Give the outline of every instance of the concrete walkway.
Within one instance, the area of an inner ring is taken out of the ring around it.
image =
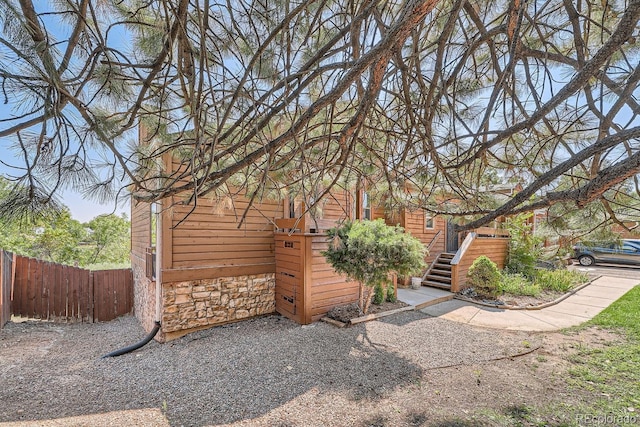
[[[508,310],[490,307],[485,307],[462,301],[453,299],[429,305],[435,298],[430,296],[434,291],[445,292],[435,289],[424,292],[422,290],[398,289],[398,298],[402,301],[415,306],[424,313],[432,316],[477,326],[510,330],[533,331],[551,331],[578,325],[592,318],[639,283],[640,280],[609,277],[601,277],[589,285],[557,304],[549,307],[537,310]],[[420,300],[421,293],[426,295],[424,299]]]

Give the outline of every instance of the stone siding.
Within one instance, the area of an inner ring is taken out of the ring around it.
[[[264,274],[200,280],[187,282],[163,283],[163,302],[162,331],[166,333],[189,330],[195,330],[214,325],[226,323],[275,312],[275,275],[271,273]]]
[[[146,332],[150,332],[153,328],[156,314],[156,283],[147,278],[145,274],[144,267],[133,262],[132,268],[134,277],[134,314]],[[156,336],[157,341],[162,337]]]

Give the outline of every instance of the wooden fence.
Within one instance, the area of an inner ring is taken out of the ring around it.
[[[52,263],[16,255],[13,267],[14,273],[9,287],[3,279],[3,292],[6,287],[11,288],[10,315],[56,321],[75,321],[88,322],[107,321],[131,312],[133,305],[133,278],[131,269],[92,271],[80,268]]]

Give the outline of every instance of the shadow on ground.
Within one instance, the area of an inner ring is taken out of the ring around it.
[[[100,359],[100,355],[138,341],[144,334],[134,318],[128,317],[101,324],[56,325],[44,323],[10,324],[0,334],[0,372],[2,376],[0,421],[40,420],[145,408],[161,408],[172,425],[210,425],[240,422],[250,425],[259,418],[264,425],[274,425],[269,418],[275,414],[287,425],[287,419],[305,419],[306,415],[324,416],[324,412],[346,413],[364,402],[373,408],[393,394],[408,392],[424,379],[425,369],[437,368],[452,362],[472,363],[503,355],[523,339],[518,335],[501,335],[430,317],[418,312],[405,312],[377,321],[341,329],[323,323],[301,326],[277,315],[260,318],[194,333],[166,344],[152,343],[135,352],[113,359]],[[410,414],[406,425],[429,425],[425,414]],[[386,419],[372,414],[368,425],[385,425]],[[443,426],[473,424],[439,424]]]

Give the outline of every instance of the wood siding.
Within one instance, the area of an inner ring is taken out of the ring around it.
[[[417,238],[427,247],[440,231],[438,236],[425,259],[427,263],[432,262],[438,255],[446,250],[446,220],[441,216],[436,216],[433,218],[434,222],[434,228],[426,228],[425,223],[425,212],[421,210],[411,212],[406,210],[402,213],[402,219],[400,225],[413,236]]]
[[[458,264],[453,266],[452,273],[452,292],[457,292],[465,287],[467,279],[467,273],[470,267],[476,259],[482,255],[486,256],[494,262],[501,271],[505,267],[509,242],[509,238],[501,237],[476,237],[471,243],[461,256]]]
[[[327,248],[326,234],[294,234],[290,236],[285,233],[276,233],[275,237],[276,247],[276,311],[285,316],[299,323],[308,324],[321,318],[333,307],[358,301],[359,287],[356,282],[347,281],[345,277],[336,273],[320,253]]]
[[[11,307],[12,314],[24,317],[60,321],[79,321],[84,322],[107,321],[131,312],[133,305],[133,281],[131,269],[92,271],[74,267],[47,262],[18,255],[15,259],[15,274],[13,284],[13,297]]]
[[[246,199],[239,197],[231,203],[217,203],[209,199],[200,199],[197,207],[176,205],[171,208],[170,224],[171,234],[163,233],[163,243],[168,244],[170,248],[169,260],[164,257],[163,263],[165,267],[163,282],[168,282],[219,277],[230,274],[237,270],[237,275],[246,274],[257,274],[274,271],[275,262],[274,241],[274,226],[273,219],[282,215],[282,203],[275,201],[256,202],[248,210],[241,226],[238,225],[249,204]]]
[[[337,223],[344,220],[352,217],[354,209],[353,208],[354,201],[352,196],[346,191],[337,189],[330,192],[321,203],[321,218],[327,220],[333,220]],[[310,223],[314,223],[312,219]]]
[[[151,244],[151,204],[147,203],[132,201],[131,202],[131,259],[132,267],[136,267],[144,271],[145,265],[145,256],[146,250]]]
[[[310,287],[309,295],[310,300],[307,306],[307,320],[313,322],[318,320],[325,315],[331,309],[336,306],[357,302],[359,295],[359,284],[354,281],[348,281],[346,277],[337,273],[321,253],[328,248],[327,235],[319,235],[317,236],[306,236],[307,242],[311,250],[311,256],[307,257],[307,261],[311,265],[307,268],[311,275],[310,280],[306,285]]]
[[[290,236],[285,233],[276,233],[275,238],[276,273],[275,303],[277,312],[299,323],[305,324],[306,319],[305,312],[305,300],[304,295],[305,289],[306,245],[305,236],[302,234],[293,234]]]

